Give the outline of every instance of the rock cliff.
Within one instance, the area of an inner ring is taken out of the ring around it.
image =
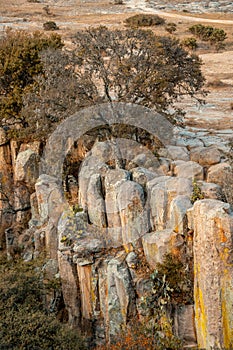
[[[64,167],[63,183],[50,174],[38,173],[42,147],[39,143],[21,144],[8,140],[2,129],[0,136],[0,165],[1,187],[0,195],[1,247],[7,250],[9,259],[15,254],[21,254],[25,260],[31,260],[46,251],[47,270],[54,276],[60,276],[62,294],[70,325],[85,330],[94,344],[104,344],[111,341],[133,320],[145,320],[151,310],[142,308],[142,301],[151,293],[150,274],[171,255],[176,258],[189,273],[191,289],[193,284],[194,291],[190,298],[183,297],[184,288],[180,288],[180,296],[165,307],[166,313],[171,320],[174,334],[182,340],[184,347],[198,347],[208,349],[212,347],[229,348],[233,347],[233,332],[232,305],[233,301],[232,278],[232,250],[233,220],[232,207],[226,201],[224,187],[232,177],[232,169],[227,153],[229,149],[227,139],[218,143],[204,132],[202,138],[185,130],[177,129],[172,143],[166,146],[150,141],[150,149],[113,138],[96,139],[77,157],[75,149],[68,142],[69,154],[69,171]],[[129,136],[133,139],[134,135],[131,129]],[[204,143],[208,136],[208,146]]]

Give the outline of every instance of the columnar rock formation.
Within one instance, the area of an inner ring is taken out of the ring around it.
[[[143,320],[145,313],[141,307],[141,298],[146,295],[150,289],[149,275],[164,259],[167,254],[172,254],[185,263],[190,262],[194,256],[194,304],[183,303],[176,305],[173,315],[174,330],[177,336],[181,337],[185,346],[210,349],[211,347],[228,348],[233,346],[233,321],[231,313],[233,299],[232,280],[232,253],[233,217],[229,203],[224,202],[224,193],[222,188],[232,174],[232,170],[229,161],[225,155],[226,150],[218,145],[203,146],[203,141],[191,137],[187,131],[187,137],[177,137],[175,144],[159,148],[155,156],[152,152],[145,154],[144,148],[138,148],[136,154],[128,147],[108,141],[96,142],[90,151],[86,154],[78,173],[69,174],[67,194],[58,179],[47,174],[38,175],[39,148],[37,144],[21,145],[20,149],[0,135],[1,213],[1,232],[5,232],[9,258],[13,253],[12,247],[21,246],[24,259],[29,260],[35,257],[45,250],[49,263],[46,268],[52,274],[60,277],[62,285],[62,293],[70,324],[87,329],[96,343],[111,341],[123,327],[136,317]],[[117,158],[120,154],[122,159],[112,162],[112,154]],[[16,228],[19,224],[23,227],[19,232]],[[119,147],[119,152],[116,157],[115,147]],[[195,322],[192,321],[195,309]],[[185,267],[190,269],[191,263]]]

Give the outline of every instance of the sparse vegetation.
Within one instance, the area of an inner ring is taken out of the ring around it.
[[[177,25],[174,23],[167,23],[165,27],[165,29],[169,34],[173,34],[177,29]]]
[[[201,189],[197,183],[196,180],[193,180],[193,191],[190,199],[191,201],[191,203],[195,203],[198,200],[204,199],[204,195],[201,190]]]
[[[197,41],[196,39],[192,37],[188,37],[188,38],[183,39],[181,43],[182,43],[183,46],[187,48],[192,50],[196,50],[198,47]]]
[[[165,20],[161,17],[157,15],[145,14],[140,14],[129,17],[125,21],[126,26],[133,27],[144,27],[162,25],[165,23]]]

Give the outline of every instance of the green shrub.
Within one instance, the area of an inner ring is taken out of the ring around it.
[[[45,22],[43,25],[44,30],[50,31],[59,30],[59,28],[55,22],[53,21],[47,21],[49,22]]]
[[[140,14],[129,17],[125,21],[126,25],[130,27],[145,27],[152,26],[161,25],[165,23],[165,20],[159,16],[158,15],[144,14]]]
[[[74,350],[85,349],[84,344],[77,331],[73,331],[66,325],[59,322],[56,318],[54,314],[46,312],[44,302],[44,295],[48,287],[53,289],[52,284],[48,284],[46,289],[42,282],[42,266],[41,262],[35,261],[27,263],[20,260],[8,261],[1,255],[0,268],[1,277],[0,286],[0,307],[1,311],[0,320],[0,349],[6,348],[13,349],[35,349],[46,350],[50,349],[57,350]]]
[[[174,23],[167,23],[165,27],[165,29],[168,33],[172,34],[173,33],[177,30],[177,25]]]
[[[223,41],[227,38],[227,36],[226,32],[222,29],[215,28],[211,26],[205,26],[201,24],[197,24],[190,27],[189,30],[191,33],[203,41],[207,41],[208,42],[216,47],[216,49],[219,49],[224,47]]]
[[[187,37],[189,38],[185,38],[181,43],[183,46],[187,48],[192,50],[196,50],[198,46],[197,41],[196,39],[192,37]]]
[[[40,56],[41,52],[49,48],[57,49],[63,47],[61,37],[56,34],[52,34],[49,36],[36,32],[29,34],[24,31],[15,31],[8,29],[6,33],[0,40],[0,97],[0,111],[1,109],[0,121],[3,119],[11,124],[21,123],[24,127],[28,126],[26,122],[19,117],[23,106],[23,96],[24,92],[28,92],[35,83],[35,77],[43,72],[43,67]]]
[[[204,195],[201,190],[199,186],[196,181],[197,180],[193,180],[193,189],[192,194],[190,199],[191,201],[191,203],[195,203],[198,200],[204,199]]]

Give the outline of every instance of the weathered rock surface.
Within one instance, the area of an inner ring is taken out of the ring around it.
[[[136,182],[140,185],[144,187],[146,186],[147,182],[153,179],[154,178],[159,176],[160,174],[153,172],[145,168],[139,167],[135,168],[134,168],[131,170],[132,174],[132,180]]]
[[[219,163],[221,160],[221,153],[218,149],[217,147],[212,146],[210,147],[202,147],[192,150],[191,155],[191,160],[196,162],[203,166],[210,166]]]
[[[5,130],[1,127],[0,128],[0,146],[4,145],[9,141],[9,137],[8,139],[7,134]]]
[[[9,258],[19,243],[28,247],[22,256],[28,262],[46,249],[48,259],[47,276],[55,276],[58,268],[62,283],[62,293],[70,324],[85,329],[96,344],[105,344],[110,341],[131,321],[142,320],[150,315],[150,308],[142,309],[141,299],[150,293],[152,285],[149,275],[169,252],[185,262],[188,269],[192,267],[192,235],[194,231],[195,289],[195,325],[197,329],[198,346],[208,349],[212,346],[231,348],[233,343],[232,337],[233,321],[231,313],[233,303],[231,243],[233,220],[228,204],[215,200],[223,197],[221,187],[228,176],[232,175],[226,154],[230,150],[225,140],[221,147],[219,135],[212,135],[212,131],[190,131],[177,128],[176,145],[163,146],[157,151],[155,140],[151,140],[149,149],[134,140],[138,140],[138,135],[133,135],[133,140],[119,139],[97,142],[93,136],[89,143],[95,146],[77,151],[72,160],[83,162],[77,173],[70,167],[72,174],[65,172],[64,186],[69,193],[68,204],[65,199],[61,183],[57,178],[42,174],[35,184],[38,173],[35,165],[40,153],[40,144],[18,144],[0,137],[0,164],[1,183],[6,184],[14,194],[5,207],[4,194],[0,190],[0,220],[6,235]],[[172,316],[176,335],[182,339],[184,347],[196,347],[196,338],[193,320],[193,305],[177,305]],[[194,189],[192,179],[196,179],[203,196],[210,199],[199,200],[193,205],[190,200]],[[12,212],[9,222],[2,217],[6,209]],[[73,140],[71,136],[66,143],[71,150]],[[31,212],[30,228],[25,229]],[[55,159],[50,159],[56,169]],[[20,226],[12,226],[12,221]]]
[[[80,293],[79,289],[77,272],[71,260],[68,255],[58,252],[58,258],[59,270],[62,286],[62,290],[63,296],[67,311],[68,311],[69,323],[74,326],[77,326],[79,322],[81,317],[80,302]]]
[[[188,228],[187,221],[187,216],[186,214],[188,209],[192,207],[192,204],[190,200],[190,197],[186,195],[179,195],[176,197],[171,201],[169,217],[170,217],[170,220],[168,225],[176,232],[181,234],[185,234],[187,231],[187,226]]]
[[[175,176],[185,178],[191,179],[202,180],[204,179],[204,176],[203,167],[199,164],[195,162],[191,161],[186,162],[184,161],[177,161],[173,163],[174,173]]]
[[[174,231],[170,229],[160,231],[152,232],[145,235],[142,240],[143,247],[146,259],[152,269],[156,269],[157,263],[162,263],[164,259],[166,254],[169,254],[173,252],[173,249],[177,250],[182,246],[184,242],[182,236],[173,232]]]
[[[131,181],[125,181],[119,188],[117,196],[117,202],[119,210],[121,222],[122,232],[122,238],[123,244],[129,244],[127,243],[135,242],[147,232],[149,231],[149,227],[148,212],[145,206],[145,201],[143,188],[135,182]]]
[[[229,176],[233,177],[232,173],[232,169],[229,163],[221,163],[212,166],[208,169],[207,178],[207,182],[210,182],[218,184],[218,185],[222,186],[226,183]]]
[[[19,153],[16,159],[15,168],[15,174],[14,172],[16,182],[23,182],[27,185],[28,189],[32,191],[33,192],[35,184],[39,175],[39,155],[30,149],[24,151]]]
[[[88,185],[87,196],[87,200],[88,214],[90,222],[98,227],[107,227],[106,218],[106,213],[105,202],[103,196],[102,185],[101,178],[99,174],[93,174],[90,178],[89,184]]]
[[[119,258],[115,258],[109,261],[107,271],[108,298],[108,309],[109,331],[109,335],[110,339],[116,335],[121,330],[122,326],[127,325],[127,320],[132,319],[136,314],[136,298],[134,289],[132,285],[131,276],[126,264],[122,260],[120,256]]]
[[[107,164],[103,162],[96,157],[92,156],[89,154],[83,162],[79,173],[79,201],[78,201],[81,207],[85,210],[87,210],[87,194],[90,177],[95,174],[99,174],[103,176],[105,175],[109,168]]]
[[[118,203],[117,198],[120,186],[126,181],[130,179],[130,174],[128,171],[121,169],[110,169],[106,174],[104,183],[105,189],[105,202],[107,217],[108,226],[109,238],[115,244],[122,244],[122,232],[121,221]]]
[[[198,347],[208,349],[214,347],[230,349],[233,344],[233,319],[232,315],[233,295],[233,287],[232,246],[233,222],[233,216],[229,204],[215,200],[205,199],[207,200],[197,201],[192,209],[189,210],[189,227],[194,230],[194,241],[193,245],[194,259],[194,289],[195,317]]]
[[[189,161],[190,159],[188,148],[180,146],[169,145],[164,149],[160,150],[159,155],[161,155],[163,157],[173,160],[178,160]]]
[[[196,340],[195,320],[194,307],[193,305],[182,305],[184,306],[180,306],[176,307],[175,312],[174,323],[175,333],[181,340],[182,338],[184,348],[196,348],[197,345]]]
[[[192,184],[191,180],[185,178],[165,177],[156,178],[151,181],[147,184],[149,195],[149,205],[151,213],[151,224],[153,229],[158,230],[162,230],[166,228],[170,219],[171,212],[170,207],[172,200],[178,195],[186,195],[191,196],[192,190]]]
[[[50,217],[56,224],[60,216],[63,211],[65,202],[63,192],[60,184],[56,178],[44,174],[39,177],[37,183],[36,181],[35,187],[38,205],[38,209],[40,224],[44,224]]]

